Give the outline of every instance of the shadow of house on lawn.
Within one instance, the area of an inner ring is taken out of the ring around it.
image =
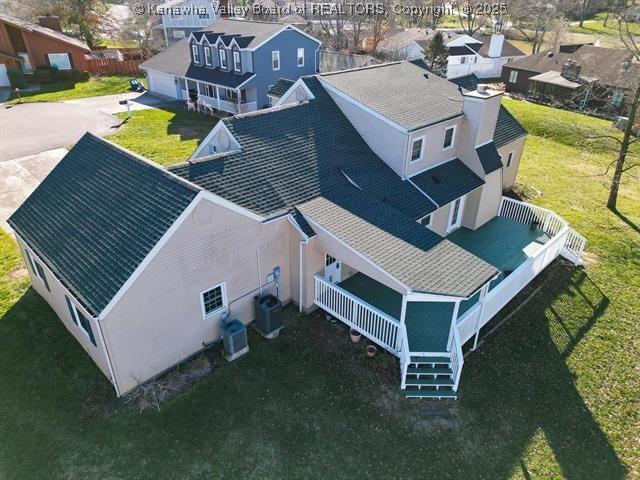
[[[200,112],[188,111],[182,103],[175,103],[159,108],[166,111],[174,113],[174,115],[169,122],[167,129],[167,135],[179,135],[182,141],[196,139],[199,145],[218,122],[222,116],[211,116]],[[188,160],[185,157],[184,161]]]
[[[498,446],[503,455],[496,458],[499,463],[490,468],[500,473],[496,478],[510,478],[516,469],[526,477],[530,475],[525,459],[525,451],[538,431],[543,432],[564,477],[569,479],[604,478],[613,480],[625,478],[627,471],[587,406],[575,384],[576,377],[567,364],[568,357],[607,308],[609,301],[582,269],[574,269],[562,264],[552,275],[550,270],[544,277],[545,286],[528,304],[508,321],[480,349],[468,356],[463,375],[461,402],[464,408],[481,412],[480,430],[501,428],[504,438]]]

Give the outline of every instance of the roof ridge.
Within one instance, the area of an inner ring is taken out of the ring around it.
[[[321,73],[317,75],[321,77],[328,76],[357,71],[376,68],[386,67],[400,64],[406,62],[400,61],[395,61],[379,64],[366,66],[332,72]],[[408,60],[406,63],[410,63]]]
[[[287,109],[304,105],[309,103],[308,99],[307,101],[295,103],[285,104],[271,107],[250,112],[235,114],[231,116],[221,119],[225,124],[232,120],[263,115],[278,112]]]
[[[156,163],[128,149],[103,138],[97,136],[90,132],[86,132],[81,139],[87,137],[101,142],[113,150],[118,151],[125,154],[137,162],[145,166],[158,171],[170,179],[179,183],[189,188],[194,191],[198,192],[204,190],[197,185],[171,172],[167,169],[162,167]]]

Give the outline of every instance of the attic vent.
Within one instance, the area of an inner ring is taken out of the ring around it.
[[[440,179],[434,174],[433,174],[430,176],[432,180],[435,184],[440,184]]]
[[[552,58],[554,56],[554,52],[551,51],[547,53],[547,57],[550,58]]]

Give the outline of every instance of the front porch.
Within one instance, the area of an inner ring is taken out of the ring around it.
[[[257,92],[256,88],[231,88],[202,81],[198,81],[183,77],[178,79],[179,90],[182,99],[193,104],[198,110],[211,111],[216,110],[234,114],[250,112],[257,110]]]

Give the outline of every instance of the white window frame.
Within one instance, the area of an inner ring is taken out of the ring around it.
[[[226,51],[224,48],[220,48],[218,51],[220,66],[221,69],[227,69],[227,60]]]
[[[181,39],[185,37],[185,31],[183,30],[177,29],[172,31],[172,37],[175,39]]]
[[[518,72],[517,70],[511,70],[509,76],[508,82],[513,84],[517,82]]]
[[[204,290],[199,293],[199,298],[201,309],[202,317],[204,321],[219,313],[227,309],[228,304],[226,286],[226,282],[222,282]],[[204,294],[219,287],[221,288],[222,300],[222,306],[208,313],[205,312]]]
[[[298,48],[297,51],[297,66],[300,67],[304,67],[304,59],[305,53],[304,48]]]
[[[280,61],[280,50],[276,50],[271,52],[272,54],[272,70],[275,71],[279,71],[281,66]],[[277,62],[277,67],[275,66],[275,62]]]
[[[413,163],[422,160],[424,156],[425,141],[425,137],[421,137],[414,139],[411,143],[411,148],[409,154],[409,159],[410,163]],[[419,157],[414,159],[413,156],[414,147],[415,143],[420,141],[421,142],[420,153]]]
[[[197,44],[193,44],[192,47],[192,52],[194,63],[198,64],[199,65],[201,64],[200,59],[200,53],[199,48]]]
[[[69,299],[69,304],[71,305],[73,312],[73,321],[79,329],[83,332],[87,339],[91,342],[91,337],[82,324],[79,319],[78,310],[73,300],[67,295],[64,296]],[[88,315],[82,315],[88,320],[86,321],[90,322]],[[94,337],[95,339],[95,334]]]
[[[462,64],[466,64],[466,58],[465,56],[461,56],[460,58],[460,62],[461,66]]]
[[[454,200],[450,202],[448,219],[447,224],[447,234],[459,228],[461,224],[466,195]],[[455,203],[459,202],[457,217],[455,223],[452,223],[454,211],[455,211]]]
[[[242,67],[241,56],[240,52],[234,49],[233,54],[234,70],[238,72],[242,72]]]
[[[511,167],[514,155],[514,153],[516,152],[512,151],[508,153],[506,167]]]
[[[213,65],[212,55],[212,51],[210,46],[205,46],[204,49],[204,59],[205,65],[209,67]]]
[[[41,275],[37,266],[38,264],[44,273],[44,268],[41,264],[37,263],[37,261],[29,251],[26,247],[25,249],[25,253],[27,257],[34,275],[39,279],[46,288],[50,291],[47,280]]]
[[[445,133],[444,138],[442,151],[448,150],[452,148],[454,148],[453,147],[455,143],[455,137],[457,128],[457,124],[452,126],[448,127],[445,129]],[[449,146],[445,146],[444,141],[446,141],[446,135],[448,130],[453,130],[452,136],[451,139],[451,143]]]
[[[49,63],[51,67],[54,67],[61,71],[73,70],[72,69],[70,55],[67,53],[50,53],[46,56],[48,56]],[[56,58],[57,57],[63,57],[66,59],[66,63],[64,67],[62,67],[55,65],[53,60],[52,57]]]

